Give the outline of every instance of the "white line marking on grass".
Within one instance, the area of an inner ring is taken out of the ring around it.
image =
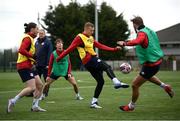
[[[17,92],[20,90],[15,90],[13,91],[0,91],[0,94],[10,93]]]
[[[48,101],[45,103],[53,104],[56,102],[54,101]]]
[[[77,80],[77,82],[84,82],[81,80]]]
[[[1,94],[11,93],[20,92],[20,90],[13,90],[11,91],[0,91],[0,95]],[[72,87],[61,87],[59,88],[49,88],[52,90],[61,90],[68,89],[72,89]],[[87,88],[95,88],[97,86],[82,86],[78,88],[84,88],[82,89]],[[109,87],[113,85],[111,85],[104,85],[104,87]]]
[[[89,81],[85,80],[87,81],[78,79],[77,82],[80,83],[92,83],[90,84],[94,83],[96,82],[90,81]]]

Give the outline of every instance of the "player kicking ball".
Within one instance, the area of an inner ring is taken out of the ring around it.
[[[70,82],[70,85],[71,83],[73,87],[76,94],[76,99],[78,100],[82,100],[84,99],[80,96],[78,88],[77,83],[74,77],[71,73],[71,63],[68,55],[64,57],[61,61],[57,62],[56,63],[56,58],[64,51],[66,51],[63,48],[63,40],[59,38],[55,42],[56,46],[56,50],[54,51],[53,52],[50,57],[48,69],[48,76],[46,80],[47,80],[47,81],[44,86],[42,99],[44,99],[49,87],[52,83],[60,77],[63,77]]]
[[[102,91],[104,84],[105,81],[103,76],[103,72],[106,72],[108,76],[112,81],[114,83],[114,87],[115,89],[124,88],[128,88],[129,86],[128,84],[124,83],[118,79],[116,77],[110,65],[109,65],[104,61],[99,58],[96,53],[94,49],[95,47],[106,51],[116,52],[122,49],[118,46],[113,48],[100,43],[93,38],[95,37],[92,36],[94,32],[94,26],[92,23],[88,22],[86,22],[84,26],[84,30],[83,32],[78,34],[74,39],[71,44],[66,50],[67,51],[63,51],[56,60],[57,62],[60,61],[64,57],[75,49],[79,50],[78,51],[78,53],[82,63],[87,70],[88,71],[89,71],[91,75],[96,81],[96,85],[90,106],[91,108],[95,108],[95,109],[99,108],[103,108],[98,104],[98,99]]]
[[[172,98],[174,95],[174,93],[170,85],[161,82],[159,78],[155,76],[158,71],[159,71],[163,56],[164,56],[163,52],[160,47],[159,40],[157,35],[155,32],[144,25],[143,20],[141,17],[138,16],[131,20],[133,23],[134,28],[137,33],[137,38],[133,40],[124,42],[125,41],[120,41],[116,43],[120,45],[121,46],[136,46],[136,53],[140,63],[142,66],[141,70],[139,74],[133,81],[132,84],[132,98],[128,105],[118,107],[123,111],[133,111],[135,108],[135,104],[138,99],[139,95],[139,88],[147,81],[151,82],[163,88],[168,95]]]

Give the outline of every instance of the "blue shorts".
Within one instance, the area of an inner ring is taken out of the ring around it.
[[[37,75],[38,75],[36,71],[29,69],[21,69],[19,70],[18,71],[18,72],[23,82],[25,82],[31,79],[32,79]]]
[[[155,75],[159,70],[160,68],[160,63],[159,65],[151,66],[144,66],[143,64],[141,71],[140,70],[140,75],[144,78],[148,80],[149,79]]]

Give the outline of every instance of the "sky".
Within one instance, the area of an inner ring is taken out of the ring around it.
[[[72,0],[0,0],[0,49],[14,48],[17,47],[21,39],[24,32],[24,23],[34,22],[37,23],[38,12],[41,19],[44,17],[49,5],[57,6],[59,2],[61,2],[65,5],[66,5]],[[124,17],[124,18],[127,22],[129,26],[129,28],[132,32],[133,34],[132,24],[129,20],[133,18],[133,15],[138,15],[142,17],[144,21],[145,25],[151,28],[156,31],[169,27],[178,23],[180,23],[180,14],[178,14],[180,10],[180,0],[97,0],[97,4],[99,7],[102,2],[105,2],[114,9],[117,13],[118,14],[123,13]],[[82,5],[87,4],[89,0],[75,0]]]

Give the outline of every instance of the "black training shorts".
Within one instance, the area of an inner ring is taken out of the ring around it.
[[[141,70],[140,73],[141,76],[146,79],[150,79],[152,77],[158,72],[160,68],[160,64],[153,66],[145,66],[143,65]]]
[[[21,69],[19,70],[18,71],[18,72],[23,82],[25,82],[29,80],[34,78],[37,74],[38,73],[31,69]]]

